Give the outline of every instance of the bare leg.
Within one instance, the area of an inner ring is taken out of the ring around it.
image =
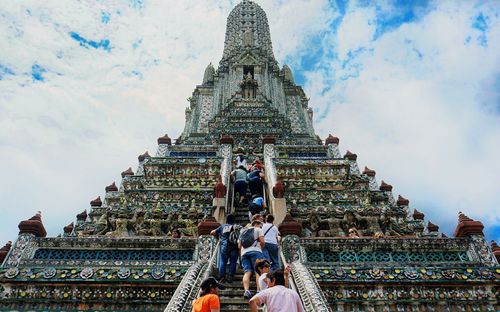
[[[244,290],[249,290],[250,284],[250,280],[252,273],[253,272],[245,272],[243,276],[243,284]]]

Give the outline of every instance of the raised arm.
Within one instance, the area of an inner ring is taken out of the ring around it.
[[[261,301],[259,297],[255,296],[251,298],[249,302],[250,310],[250,311],[254,312],[258,312],[258,308],[261,304]]]

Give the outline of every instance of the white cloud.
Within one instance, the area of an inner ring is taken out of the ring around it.
[[[447,2],[441,4],[420,21],[406,24],[370,43],[366,47],[369,52],[362,54],[353,61],[360,69],[359,76],[345,81],[337,80],[335,88],[324,94],[314,91],[313,80],[309,81],[313,105],[322,110],[333,103],[332,112],[318,124],[317,128],[323,136],[332,131],[341,137],[342,148],[358,152],[360,164],[377,170],[377,177],[393,184],[395,192],[410,198],[413,206],[426,213],[433,222],[444,226],[449,235],[456,223],[458,210],[462,210],[471,216],[480,219],[488,226],[498,226],[500,219],[497,206],[500,201],[499,185],[500,165],[497,160],[500,155],[500,117],[498,113],[499,102],[488,104],[497,106],[497,114],[488,114],[479,98],[492,87],[491,81],[500,74],[498,65],[500,60],[497,52],[500,48],[498,16],[499,7],[491,15],[486,48],[475,42],[466,43],[466,38],[477,31],[471,28],[472,20],[483,8],[464,3],[460,4]],[[358,28],[340,25],[342,32],[361,37],[367,30],[361,30],[361,35],[357,35]],[[330,60],[331,74],[340,72],[340,60]],[[349,49],[356,49],[356,44]]]
[[[202,79],[204,69],[210,61],[217,65],[222,53],[227,15],[236,2],[206,1],[147,1],[143,8],[121,1],[50,2],[26,1],[22,3],[5,2],[0,10],[0,35],[8,40],[0,41],[0,64],[13,70],[16,75],[9,75],[0,80],[0,161],[4,178],[0,183],[1,215],[0,242],[15,239],[18,222],[41,210],[49,235],[56,235],[62,231],[62,227],[74,220],[76,214],[87,208],[90,200],[104,193],[104,187],[114,181],[120,182],[120,172],[131,166],[136,170],[137,156],[147,150],[153,155],[156,147],[156,138],[166,133],[175,139],[183,129],[186,100]],[[283,58],[304,41],[304,37],[322,27],[328,18],[324,8],[328,1],[291,1],[284,5],[274,1],[258,1],[268,13],[277,57]],[[75,32],[85,39],[94,41],[109,40],[110,51],[82,47],[70,37],[69,32]],[[30,74],[35,63],[46,69],[44,82],[34,81]],[[103,12],[110,18],[108,23],[101,22]]]

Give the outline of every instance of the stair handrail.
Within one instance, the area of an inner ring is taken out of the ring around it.
[[[165,312],[182,312],[190,295],[193,285],[193,279],[194,281],[198,280],[200,275],[202,275],[203,269],[208,265],[205,263],[195,263],[188,269],[181,281],[179,285],[172,296],[164,311]]]
[[[226,183],[227,189],[225,203],[225,209],[224,211],[225,213],[224,220],[227,215],[234,213],[234,184],[231,180],[232,167],[231,165],[231,170],[227,180]]]
[[[202,281],[211,276],[218,263],[216,260],[218,259],[220,243],[219,239],[215,248],[212,252],[212,254],[204,269],[202,269],[196,280],[192,284],[190,292],[186,299],[185,305],[183,307],[182,312],[192,312],[192,304],[199,294]]]
[[[293,275],[290,275],[288,279],[288,287],[293,290],[297,292],[299,295],[300,298],[300,294],[298,289],[294,281]],[[282,251],[282,249],[280,246],[280,259],[284,269],[289,265],[287,262],[285,257]],[[301,296],[301,301],[303,309],[305,309],[303,299],[302,301],[302,297]]]
[[[310,270],[301,262],[300,258],[288,264],[290,266],[291,270],[289,278],[289,286],[296,291],[301,299],[304,311],[325,312],[332,312],[332,310],[329,306],[327,301],[317,281]],[[280,259],[286,268],[287,261],[282,248],[280,248]]]
[[[192,302],[196,299],[201,282],[208,277],[207,271],[210,273],[212,269],[214,260],[217,257],[219,248],[219,242],[214,246],[214,238],[210,236],[202,236],[198,238],[198,245],[196,249],[195,256],[197,261],[188,269],[171,298],[164,312],[191,312],[192,306]],[[201,252],[208,249],[210,250],[210,257],[208,260],[203,253]]]

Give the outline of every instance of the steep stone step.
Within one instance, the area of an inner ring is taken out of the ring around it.
[[[219,296],[221,304],[221,311],[249,311],[248,301],[243,296],[244,291],[242,285],[243,271],[239,266],[231,283],[224,282],[224,286],[227,288],[223,290],[219,290]],[[250,283],[250,288],[253,294],[256,290],[255,278],[253,277]]]

